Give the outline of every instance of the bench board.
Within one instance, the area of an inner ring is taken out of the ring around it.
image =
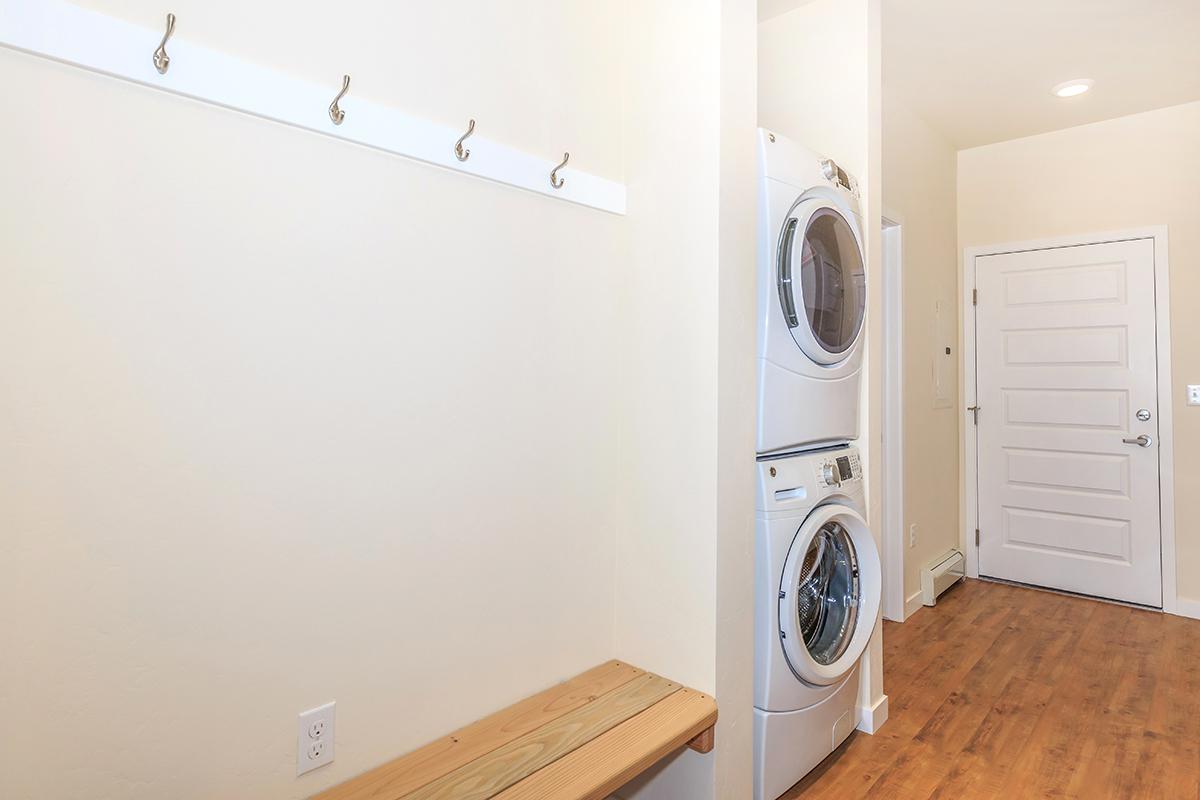
[[[718,711],[711,697],[618,661],[610,661],[316,796],[313,800],[518,800],[600,800],[684,744],[706,753],[713,748],[712,731]]]

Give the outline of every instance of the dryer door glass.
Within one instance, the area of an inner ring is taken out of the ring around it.
[[[798,581],[797,604],[798,625],[806,647],[814,660],[820,665],[830,665],[844,654],[854,634],[860,605],[860,576],[857,556],[848,531],[835,519],[824,524],[811,541],[805,554]]]
[[[856,340],[862,325],[865,311],[865,268],[854,232],[844,217],[834,209],[826,207],[817,210],[809,219],[802,243],[800,270],[801,291],[808,323],[817,342],[829,353],[840,354],[848,350]]]

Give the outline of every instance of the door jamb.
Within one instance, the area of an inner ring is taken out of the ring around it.
[[[882,362],[882,446],[881,450],[882,500],[882,533],[884,565],[883,617],[902,623],[907,616],[904,580],[904,458],[903,423],[904,417],[903,394],[904,387],[903,328],[903,223],[899,216],[885,212],[882,218],[882,266],[881,271],[883,339]]]
[[[1036,240],[965,248],[960,269],[962,296],[963,367],[960,387],[964,409],[977,405],[976,366],[976,313],[972,298],[976,285],[976,258],[987,255],[1144,239],[1153,240],[1154,252],[1159,431],[1160,490],[1159,494],[1163,612],[1175,614],[1182,612],[1177,590],[1173,452],[1173,392],[1171,358],[1168,227],[1162,225],[1121,231],[1049,238]],[[978,578],[978,551],[974,535],[978,521],[978,472],[976,430],[970,419],[964,414],[960,437],[960,449],[964,471],[960,507],[964,509],[963,550],[967,557],[967,575]]]

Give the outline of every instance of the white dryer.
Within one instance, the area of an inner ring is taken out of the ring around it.
[[[855,440],[859,434],[859,405],[863,331],[867,294],[863,236],[857,182],[834,162],[772,132],[759,129],[758,300],[758,377],[759,407],[756,451],[760,454],[781,453]]]
[[[775,800],[834,750],[858,726],[859,665],[879,616],[882,579],[878,548],[864,518],[863,472],[857,447],[839,448],[759,461],[756,545],[754,764],[754,800]]]

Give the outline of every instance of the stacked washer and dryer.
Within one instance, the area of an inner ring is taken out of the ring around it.
[[[759,130],[759,281],[755,669],[755,800],[775,800],[827,756],[857,727],[860,663],[880,613],[881,569],[877,547],[865,520],[864,479],[860,453],[853,443],[859,435],[863,327],[866,307],[865,263],[858,191],[855,180],[833,162],[771,132]]]

